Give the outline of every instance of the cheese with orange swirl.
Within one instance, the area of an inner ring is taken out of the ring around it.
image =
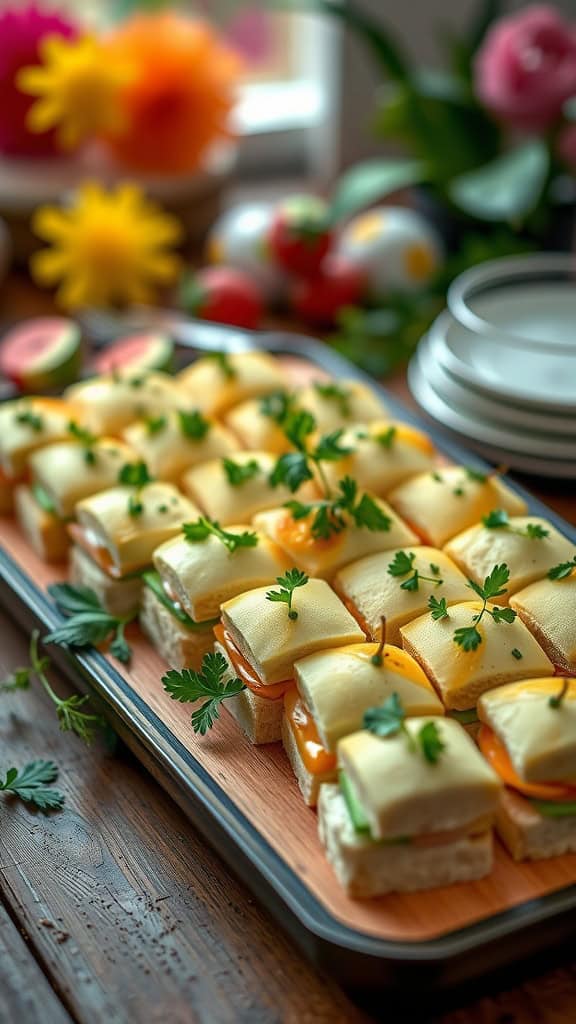
[[[502,684],[531,676],[543,676],[553,674],[552,663],[521,620],[517,618],[511,623],[497,623],[486,613],[477,627],[482,639],[475,650],[466,651],[454,642],[455,629],[473,626],[473,618],[482,608],[482,602],[472,601],[449,606],[447,617],[435,620],[428,613],[401,627],[400,631],[404,648],[417,660],[438,690],[447,709],[463,711],[472,707],[483,693]]]
[[[331,486],[335,487],[340,479],[347,475],[353,477],[360,487],[380,496],[384,496],[392,489],[411,477],[433,467],[435,450],[431,441],[423,432],[407,424],[378,420],[363,426],[357,426],[346,429],[340,440],[340,446],[351,449],[351,453],[338,461],[326,463],[322,468]]]

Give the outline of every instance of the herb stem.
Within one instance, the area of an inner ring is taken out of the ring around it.
[[[327,500],[332,500],[332,490],[321,463],[321,460],[314,458],[313,460],[317,468],[324,492],[324,495]]]
[[[381,636],[377,651],[371,656],[371,663],[379,668],[383,664],[383,653],[386,641],[386,618],[383,614],[381,617]]]

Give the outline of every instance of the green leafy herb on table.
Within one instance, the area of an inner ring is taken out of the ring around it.
[[[568,578],[576,568],[576,554],[572,560],[561,563],[551,568],[548,572],[548,578],[554,581]]]
[[[64,803],[64,796],[60,791],[52,788],[51,784],[58,778],[58,767],[51,761],[36,760],[27,764],[21,770],[14,767],[9,768],[4,780],[0,774],[0,791],[16,797],[24,802],[29,803],[43,811],[58,810],[62,808]]]
[[[303,519],[313,514],[311,533],[316,540],[326,540],[345,529],[350,519],[358,528],[365,528],[373,532],[390,530],[392,521],[369,494],[364,494],[358,499],[356,481],[347,476],[339,482],[337,495],[331,499],[307,503],[292,501],[285,503],[295,520]],[[343,516],[346,512],[348,520]]]
[[[516,613],[512,608],[496,606],[490,610],[487,606],[488,602],[506,593],[506,584],[509,580],[510,574],[507,564],[495,565],[490,574],[486,577],[482,586],[471,580],[466,584],[483,600],[482,609],[472,617],[473,626],[467,627],[461,627],[455,630],[453,638],[455,643],[466,652],[475,651],[482,642],[482,636],[477,627],[485,614],[489,614],[495,623],[513,623],[516,618]]]
[[[176,701],[193,703],[204,699],[204,703],[193,712],[191,720],[194,732],[204,736],[212,727],[219,716],[219,707],[223,701],[238,694],[244,690],[245,686],[240,679],[234,677],[226,680],[229,669],[227,662],[221,653],[215,652],[204,655],[200,672],[189,669],[168,671],[162,678],[162,683],[165,690]]]
[[[125,638],[124,632],[126,625],[136,616],[120,617],[112,615],[103,608],[95,592],[85,586],[65,584],[51,584],[47,590],[55,602],[60,612],[68,617],[64,623],[46,636],[44,642],[80,649],[91,646],[95,646],[111,639],[110,652],[123,663],[130,663],[131,649]]]
[[[288,607],[288,618],[295,621],[298,617],[298,612],[292,607],[292,603],[295,589],[305,586],[309,582],[309,578],[306,574],[295,568],[286,571],[286,575],[275,578],[280,588],[279,591],[271,590],[266,593],[266,599],[272,602],[277,602],[286,603]]]
[[[203,439],[210,429],[210,421],[206,419],[199,410],[186,411],[178,410],[177,412],[179,427],[183,436],[190,440],[198,441]]]
[[[233,533],[224,530],[217,521],[205,516],[201,516],[194,522],[183,524],[182,531],[186,540],[192,543],[202,542],[210,536],[215,536],[228,550],[232,554],[240,548],[247,548],[256,547],[258,543],[258,533],[246,530],[242,533]]]
[[[333,401],[337,406],[341,416],[345,419],[349,418],[351,411],[350,401],[351,397],[350,391],[334,382],[329,382],[315,381],[314,388],[320,397],[327,400]]]
[[[245,463],[238,463],[231,459],[224,457],[222,460],[222,465],[227,479],[231,486],[237,487],[242,485],[252,479],[260,473],[261,469],[260,465],[256,459],[251,459]]]
[[[82,427],[74,421],[70,421],[68,425],[68,430],[72,437],[80,443],[84,450],[84,460],[87,465],[95,465],[97,458],[94,448],[99,438],[87,429]]]
[[[420,752],[425,759],[432,764],[437,762],[445,747],[435,722],[429,721],[422,725],[414,737],[406,727],[406,713],[398,693],[394,692],[381,706],[371,708],[366,711],[363,718],[363,727],[376,736],[386,738],[403,733],[412,752]]]
[[[526,537],[530,539],[543,539],[549,536],[549,530],[536,523],[529,523],[523,528],[512,526],[509,514],[505,509],[496,509],[491,511],[486,515],[482,517],[482,522],[485,527],[489,529],[505,529],[509,532],[522,537]]]
[[[102,730],[109,739],[111,730],[103,716],[83,710],[89,702],[90,697],[74,694],[67,698],[61,698],[54,691],[47,677],[46,672],[50,665],[49,657],[40,657],[38,649],[39,634],[36,629],[31,636],[29,651],[29,666],[17,668],[0,686],[0,693],[9,693],[28,689],[34,678],[39,682],[55,708],[61,730],[72,732],[89,745],[98,731]]]
[[[387,573],[393,577],[407,577],[400,585],[401,589],[411,592],[415,592],[419,590],[419,585],[420,581],[430,582],[434,585],[440,585],[444,582],[436,573],[432,576],[425,576],[412,566],[416,556],[413,552],[398,551],[388,566]]]

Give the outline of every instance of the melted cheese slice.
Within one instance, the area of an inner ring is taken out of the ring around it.
[[[378,644],[365,643],[352,645],[313,654],[295,663],[295,678],[299,692],[313,717],[324,748],[334,752],[338,740],[361,728],[364,712],[369,708],[381,705],[388,698],[397,693],[408,716],[419,715],[444,715],[444,708],[420,666],[404,651],[389,645],[385,646],[382,665],[375,666],[370,659],[378,650]]]
[[[268,685],[291,678],[295,661],[319,650],[364,641],[364,635],[351,615],[326,582],[312,578],[307,584],[294,592],[293,607],[298,613],[297,620],[289,620],[286,604],[266,600],[267,587],[251,590],[223,604],[222,609],[222,622],[229,631],[242,654],[255,670],[263,683]]]
[[[389,414],[384,402],[376,396],[372,387],[359,381],[351,380],[338,380],[337,382],[323,381],[319,383],[334,383],[340,391],[344,393],[344,398],[323,395],[313,384],[305,388],[299,393],[298,406],[311,412],[315,418],[318,430],[321,434],[360,423],[365,424],[375,420],[387,419]]]
[[[448,617],[435,621],[428,612],[400,629],[403,645],[416,659],[437,688],[447,709],[466,710],[473,707],[481,694],[501,684],[532,676],[550,675],[553,671],[552,663],[523,623],[517,618],[511,623],[495,623],[490,615],[485,614],[477,627],[483,640],[474,651],[464,651],[453,639],[455,629],[473,626],[473,616],[482,609],[481,602],[472,601],[450,606]],[[521,659],[513,655],[512,650],[520,651]]]
[[[345,529],[325,540],[312,537],[310,530],[312,516],[296,521],[288,509],[276,509],[258,514],[254,519],[255,525],[281,546],[293,562],[311,576],[331,579],[339,569],[370,553],[413,544],[417,541],[416,536],[385,502],[377,499],[376,504],[390,518],[390,528],[385,531],[373,531],[350,524]]]
[[[511,515],[522,515],[526,510],[526,503],[512,491],[496,476],[487,477],[484,482],[471,479],[464,467],[452,466],[415,477],[392,491],[388,497],[390,504],[416,531],[424,542],[440,548],[452,537],[478,522],[494,508],[503,508]]]
[[[526,680],[497,688],[484,695],[479,701],[478,712],[480,719],[491,727],[505,746],[516,774],[525,782],[566,782],[576,785],[576,679],[568,682],[568,690],[559,708],[551,707],[549,701],[561,691],[564,680],[558,677]]]
[[[200,514],[198,508],[170,484],[154,482],[137,491],[134,487],[120,486],[101,492],[80,502],[76,507],[78,522],[84,529],[90,543],[107,550],[116,569],[124,574],[146,566],[151,563],[153,550],[161,544],[177,534],[180,530],[183,522],[196,520]],[[137,496],[143,507],[140,515],[130,515],[129,506],[130,498]]]
[[[550,567],[571,558],[575,546],[546,520],[535,516],[510,518],[510,527],[489,529],[480,523],[453,538],[445,547],[446,552],[468,577],[481,585],[495,564],[505,563],[510,571],[510,579],[507,585],[507,594],[502,596],[498,603],[506,604],[509,595],[545,575]],[[548,531],[548,537],[534,538],[519,535],[516,531],[525,530],[528,524],[538,525]]]
[[[145,422],[134,423],[125,429],[123,436],[146,463],[152,475],[163,480],[177,482],[190,467],[219,456],[231,455],[240,447],[233,434],[219,423],[211,420],[209,428],[203,437],[198,439],[189,438],[182,432],[178,412],[173,412],[166,415],[166,424],[155,432],[151,434]]]
[[[470,594],[466,579],[460,571],[444,553],[434,548],[414,546],[403,549],[405,553],[414,555],[411,572],[402,577],[392,576],[388,571],[398,550],[390,550],[366,557],[342,569],[334,578],[334,586],[347,605],[367,626],[372,636],[379,639],[381,634],[381,616],[386,617],[386,637],[389,643],[401,645],[400,627],[426,612],[431,594],[438,600],[445,598],[448,605],[467,600]],[[414,570],[419,573],[418,589],[414,591],[403,590],[401,585],[413,575]],[[439,570],[437,574],[433,573],[432,566]],[[425,580],[419,577],[431,577]]]
[[[193,468],[186,473],[182,481],[182,487],[208,516],[223,525],[240,521],[248,522],[259,512],[277,506],[279,502],[286,502],[296,497],[284,486],[273,487],[268,481],[276,462],[276,457],[270,453],[258,451],[232,454],[231,459],[235,464],[243,466],[255,462],[259,468],[256,474],[236,485],[231,484],[221,459],[215,459]],[[316,487],[305,484],[298,492],[298,499],[303,500],[316,495]]]
[[[233,372],[229,376],[215,358],[202,358],[180,373],[177,377],[180,388],[198,408],[207,413],[219,414],[232,406],[245,400],[283,389],[286,382],[285,372],[279,362],[270,354],[263,352],[248,352],[228,355],[227,360]]]
[[[290,567],[282,553],[268,538],[259,533],[257,547],[239,548],[232,553],[215,537],[211,535],[201,542],[190,542],[179,536],[162,545],[155,551],[153,559],[154,565],[165,583],[185,609],[196,622],[218,617],[223,603],[248,590],[267,585],[273,585],[277,576],[281,575]],[[250,526],[234,525],[227,532],[240,533],[250,530]]]
[[[557,657],[560,662],[576,672],[576,570],[568,577],[561,580],[552,580],[544,578],[511,596],[510,604],[547,650],[554,661]]]
[[[80,420],[79,409],[73,404],[57,398],[38,398],[34,397],[5,402],[0,405],[0,466],[8,477],[17,479],[24,474],[29,456],[34,452],[52,443],[69,437],[69,424],[72,419]],[[38,429],[19,417],[31,413],[39,417]]]
[[[170,375],[158,372],[135,375],[102,375],[73,385],[66,390],[65,394],[82,408],[84,421],[90,430],[97,434],[119,435],[128,424],[138,418],[158,415],[169,409],[182,406],[182,398],[174,379]]]
[[[273,419],[262,412],[260,399],[253,399],[241,403],[228,411],[224,417],[224,421],[240,440],[242,446],[248,449],[263,450],[279,455],[291,450],[291,446],[280,426]]]
[[[340,441],[341,446],[352,449],[352,453],[336,462],[329,462],[323,465],[324,472],[331,486],[336,487],[339,480],[348,475],[355,479],[360,487],[380,496],[384,496],[392,489],[407,479],[434,466],[434,448],[427,436],[420,431],[405,424],[379,420],[363,427],[355,427],[345,431]],[[387,437],[390,428],[394,429],[393,440],[388,444],[379,443],[378,437]]]
[[[444,747],[436,763],[430,764],[419,751],[410,749],[406,736],[401,733],[383,739],[365,731],[357,732],[341,740],[338,745],[339,762],[353,784],[370,825],[371,834],[376,838],[423,835],[465,827],[483,817],[491,817],[496,812],[501,785],[497,776],[485,761],[472,740],[458,722],[445,718],[436,718],[435,722]],[[411,718],[404,723],[410,735],[414,737],[429,719]]]
[[[29,460],[33,480],[41,486],[50,498],[59,517],[64,518],[72,516],[76,504],[81,500],[117,484],[119,471],[124,464],[136,461],[135,452],[128,446],[114,438],[102,438],[90,448],[93,459],[86,460],[87,449],[80,443],[73,441],[65,441],[50,445],[34,453]]]

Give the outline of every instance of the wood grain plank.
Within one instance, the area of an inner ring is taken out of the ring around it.
[[[12,921],[0,902],[0,1020],[7,1023],[21,1021],[25,1024],[71,1024],[71,1019]]]
[[[283,1021],[360,1023],[365,1018],[343,997],[336,985],[317,974],[204,843],[178,809],[126,751],[111,759],[97,746],[88,750],[75,737],[62,735],[43,692],[33,691],[2,697],[0,705],[0,771],[9,761],[20,764],[34,757],[54,758],[61,768],[58,784],[66,796],[65,811],[48,816],[33,813],[19,802],[0,798],[0,887],[11,912],[29,936],[30,945],[74,1017],[83,1024],[139,1024],[272,1024]],[[0,677],[26,661],[27,640],[1,615]],[[6,1017],[0,1012],[0,1021],[29,1023],[27,1016]],[[66,681],[53,680],[61,695],[70,691]]]

